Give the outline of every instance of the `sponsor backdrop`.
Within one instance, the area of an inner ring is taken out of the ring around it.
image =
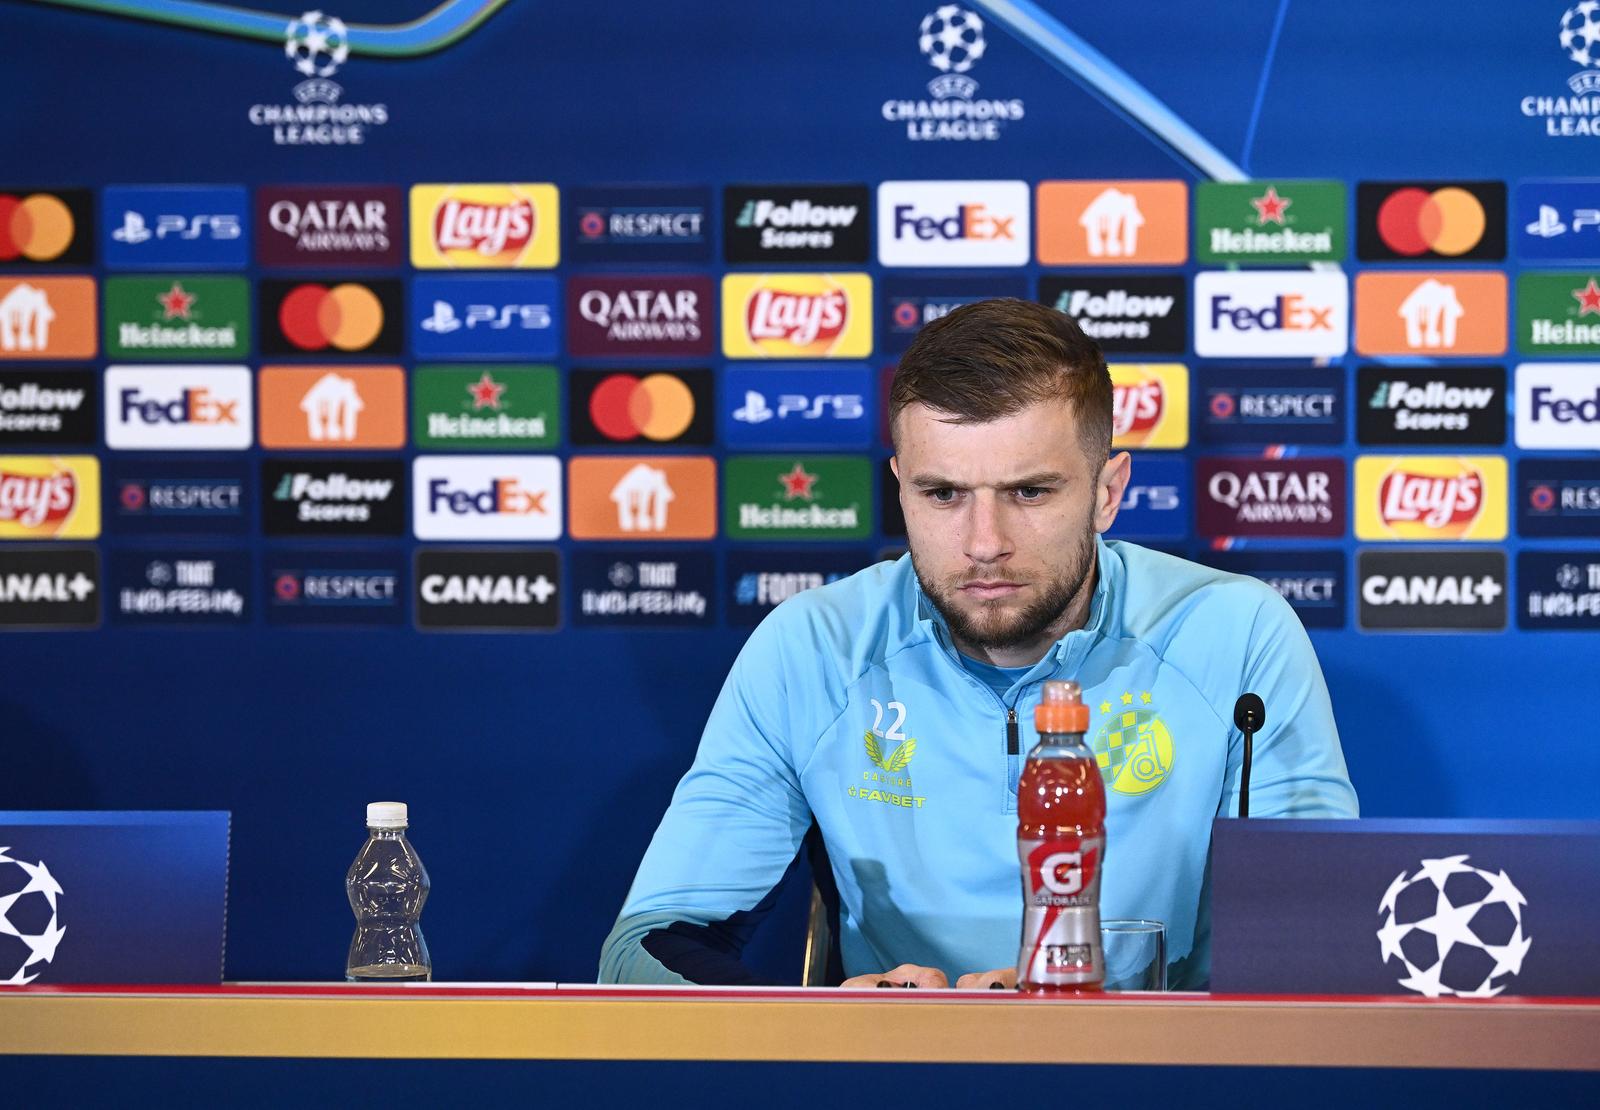
[[[227,974],[241,978],[336,976],[352,924],[340,885],[369,799],[405,799],[435,886],[424,918],[441,978],[585,978],[734,653],[773,604],[899,551],[905,531],[888,473],[884,391],[895,360],[925,322],[986,295],[1034,297],[1074,317],[1106,347],[1117,389],[1116,440],[1136,456],[1119,535],[1265,579],[1291,600],[1319,648],[1363,810],[1372,816],[1592,817],[1600,758],[1588,732],[1600,622],[1600,177],[1600,11],[1562,1],[1203,5],[1153,0],[1132,20],[1118,6],[820,2],[800,21],[757,5],[352,3],[258,20],[231,8],[132,2],[118,18],[62,3],[4,4],[12,85],[49,92],[49,110],[7,115],[0,197],[0,650],[5,658],[0,808],[230,809],[234,815]],[[775,977],[795,975],[803,888],[795,886],[759,956]]]

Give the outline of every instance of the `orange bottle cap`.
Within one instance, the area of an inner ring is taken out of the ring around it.
[[[1077,682],[1068,680],[1054,680],[1044,683],[1041,699],[1035,710],[1035,725],[1038,733],[1086,733],[1089,725],[1089,709],[1082,701],[1081,688]]]

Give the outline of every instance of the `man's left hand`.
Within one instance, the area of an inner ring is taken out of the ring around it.
[[[1016,968],[1006,968],[980,973],[970,973],[960,976],[955,985],[957,989],[999,989],[1014,990],[1016,986]]]

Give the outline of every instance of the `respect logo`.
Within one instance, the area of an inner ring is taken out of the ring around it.
[[[99,462],[93,456],[0,456],[0,540],[35,539],[92,539],[100,534],[99,489]]]
[[[1507,533],[1507,469],[1502,456],[1363,456],[1356,459],[1356,534],[1359,539],[1381,541],[1413,540],[1498,541]]]
[[[872,352],[872,279],[864,274],[797,274],[725,275],[722,288],[724,354],[730,358],[862,358]]]
[[[424,184],[411,187],[411,262],[419,269],[487,268],[492,269],[548,268],[556,266],[559,255],[558,191],[553,184]]]

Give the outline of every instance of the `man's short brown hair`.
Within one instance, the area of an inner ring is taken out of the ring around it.
[[[1104,355],[1069,316],[1044,305],[1005,297],[963,305],[922,329],[898,364],[890,392],[891,431],[903,408],[919,402],[956,423],[985,423],[1010,416],[1039,401],[1058,399],[1070,400],[1085,450],[1096,469],[1109,457],[1112,434],[1113,391]]]

